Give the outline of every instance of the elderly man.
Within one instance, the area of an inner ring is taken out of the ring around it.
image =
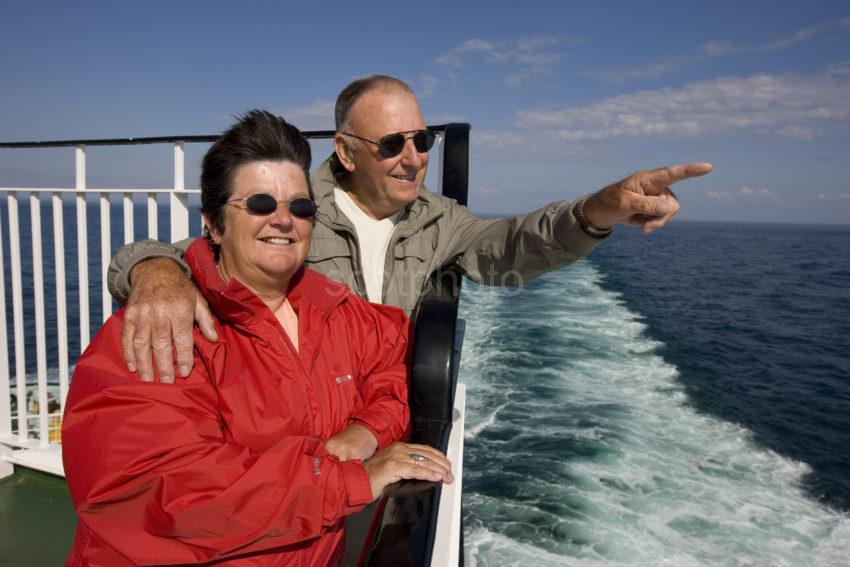
[[[370,301],[398,305],[411,314],[432,272],[452,264],[477,283],[512,286],[583,258],[619,224],[640,225],[646,233],[664,226],[680,208],[669,185],[711,171],[710,164],[694,163],[636,173],[574,203],[556,202],[530,214],[504,219],[480,220],[454,201],[429,192],[423,184],[434,138],[427,130],[416,96],[404,82],[392,77],[376,75],[354,81],[341,92],[336,103],[335,153],[319,167],[311,180],[318,207],[312,245],[305,264],[338,281]],[[131,371],[139,370],[143,380],[153,380],[152,351],[161,381],[174,381],[172,340],[180,375],[187,376],[192,364],[192,323],[194,319],[206,337],[217,340],[206,303],[178,263],[183,247],[145,241],[122,247],[110,265],[109,288],[119,302],[127,302],[123,340],[124,357]]]

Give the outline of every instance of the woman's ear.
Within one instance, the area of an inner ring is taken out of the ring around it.
[[[350,142],[343,134],[337,132],[334,137],[334,148],[339,161],[348,172],[351,173],[355,170],[355,165],[353,160],[352,149]]]
[[[212,224],[207,219],[206,215],[202,215],[202,231],[201,235],[211,240],[214,244],[219,245],[221,240],[221,235],[218,231],[214,229]]]

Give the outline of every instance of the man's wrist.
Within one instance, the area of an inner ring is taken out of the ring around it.
[[[155,274],[161,277],[169,275],[186,275],[185,271],[176,260],[166,257],[158,256],[146,259],[139,262],[131,268],[128,279],[131,286],[140,278],[145,279],[151,274]]]
[[[604,238],[611,234],[613,230],[613,227],[602,229],[593,225],[586,215],[584,210],[585,204],[589,197],[588,195],[578,200],[573,206],[572,211],[583,232],[589,236],[596,238]]]

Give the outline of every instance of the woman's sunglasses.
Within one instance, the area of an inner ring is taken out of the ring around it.
[[[315,214],[317,207],[315,203],[312,199],[305,197],[300,197],[287,201],[278,201],[271,195],[263,193],[257,193],[245,198],[240,198],[228,200],[227,203],[231,203],[237,201],[243,201],[249,212],[259,215],[269,215],[276,211],[279,204],[285,204],[292,215],[300,218],[307,219],[312,218]]]
[[[380,155],[385,158],[390,158],[398,156],[403,150],[407,139],[412,139],[417,152],[422,153],[428,152],[432,147],[437,136],[432,132],[428,130],[416,130],[411,131],[393,133],[382,137],[377,141],[367,139],[348,132],[340,132],[344,135],[352,137],[372,144],[377,146]]]

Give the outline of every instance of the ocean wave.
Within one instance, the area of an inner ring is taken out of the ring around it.
[[[474,565],[644,565],[786,565],[838,563],[848,540],[848,518],[808,498],[800,485],[812,468],[758,446],[747,428],[695,411],[679,379],[679,370],[658,354],[666,345],[645,335],[646,324],[615,295],[598,286],[601,276],[589,262],[582,262],[566,271],[550,274],[528,286],[521,295],[468,284],[461,308],[467,327],[460,375],[468,389],[465,479],[466,558]]]

